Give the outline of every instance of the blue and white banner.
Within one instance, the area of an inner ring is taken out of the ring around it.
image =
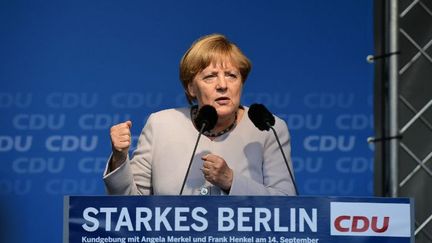
[[[368,198],[306,197],[276,197],[256,196],[252,197],[176,196],[73,196],[65,198],[64,243],[111,242],[228,242],[307,243],[344,243],[348,242],[369,243],[412,243],[412,209],[410,199]]]
[[[188,105],[178,75],[179,61],[192,42],[201,36],[212,33],[221,33],[237,44],[253,63],[253,67],[244,86],[242,104],[262,103],[287,123],[291,133],[293,168],[300,195],[373,196],[373,148],[366,139],[373,134],[373,66],[366,62],[366,56],[373,53],[373,1],[319,0],[288,1],[278,0],[225,0],[213,1],[191,0],[184,1],[170,0],[147,1],[139,0],[77,0],[69,1],[47,0],[0,0],[0,219],[11,226],[0,237],[0,242],[59,242],[61,238],[62,201],[64,195],[105,195],[102,174],[111,150],[109,130],[112,125],[128,120],[132,121],[133,147],[137,144],[136,139],[150,114],[158,110]],[[38,224],[44,231],[33,226]]]

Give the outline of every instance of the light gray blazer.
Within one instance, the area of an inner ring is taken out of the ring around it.
[[[191,120],[190,113],[190,107],[164,110],[151,114],[139,137],[138,144],[131,159],[127,159],[120,167],[111,172],[106,169],[103,177],[108,194],[123,195],[179,195],[198,134]],[[248,108],[244,106],[245,112],[241,120],[232,131],[212,140],[204,136],[201,137],[182,195],[199,195],[203,187],[208,188],[211,195],[224,195],[225,193],[205,180],[200,169],[203,163],[201,156],[210,153],[223,157],[235,174],[229,195],[295,195],[293,183],[285,164],[274,135],[271,131],[259,131],[250,120],[247,114]],[[291,149],[289,132],[286,123],[276,116],[276,122],[274,127],[277,132],[291,168],[292,168],[290,156]]]

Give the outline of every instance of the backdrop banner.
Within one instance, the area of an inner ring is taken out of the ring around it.
[[[182,1],[172,0],[145,1],[89,0],[60,1],[56,0],[15,0],[0,2],[0,173],[0,220],[6,222],[4,234],[0,234],[0,242],[57,242],[61,239],[62,201],[64,195],[106,195],[102,175],[112,148],[109,135],[110,126],[128,120],[132,121],[133,151],[136,146],[137,139],[149,115],[163,109],[187,106],[179,75],[179,63],[184,53],[197,38],[212,33],[222,33],[239,46],[254,65],[244,86],[241,103],[245,106],[260,102],[287,123],[291,137],[293,169],[300,195],[329,196],[373,196],[373,146],[367,143],[367,138],[373,135],[373,66],[367,63],[365,57],[373,52],[372,23],[372,1],[320,0],[289,1],[271,0],[264,1],[232,0],[209,1],[195,0]],[[46,230],[35,229],[34,225],[39,225]]]

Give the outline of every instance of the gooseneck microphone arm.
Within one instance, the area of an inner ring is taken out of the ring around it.
[[[288,170],[289,174],[292,179],[293,185],[297,196],[298,194],[299,196],[298,191],[295,181],[294,177],[287,161],[287,159],[283,150],[279,139],[277,134],[275,130],[270,124],[269,122],[265,122],[269,125],[269,127],[273,132],[275,136],[277,142],[280,150],[282,154],[283,158]]]
[[[186,174],[183,181],[180,193],[179,195],[182,195],[183,193],[184,187],[189,174],[190,169],[192,164],[193,159],[195,155],[196,150],[201,136],[204,131],[205,128],[207,124],[205,123],[203,123],[200,129],[197,140],[192,153],[191,157]]]
[[[198,130],[199,127],[199,132],[197,140],[195,144],[189,164],[187,169],[186,174],[183,180],[182,186],[179,195],[182,195],[191,167],[201,135],[206,131],[213,129],[217,122],[218,118],[217,112],[215,108],[209,105],[205,105],[200,108],[198,112],[198,113],[194,119],[193,118],[193,122]]]
[[[286,157],[278,136],[276,131],[273,127],[275,124],[275,119],[273,115],[264,105],[260,104],[252,104],[249,109],[248,114],[249,117],[252,122],[258,129],[262,131],[271,129],[274,134],[275,137],[279,147],[279,149],[282,155],[293,184],[296,195],[299,195],[298,192],[297,186],[291,169],[289,166],[288,161]]]

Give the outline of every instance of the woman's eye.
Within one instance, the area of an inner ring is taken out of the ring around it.
[[[227,76],[230,78],[236,79],[237,77],[237,75],[232,73],[228,73]]]
[[[216,76],[214,75],[206,75],[206,77],[205,75],[203,79],[210,79]]]

